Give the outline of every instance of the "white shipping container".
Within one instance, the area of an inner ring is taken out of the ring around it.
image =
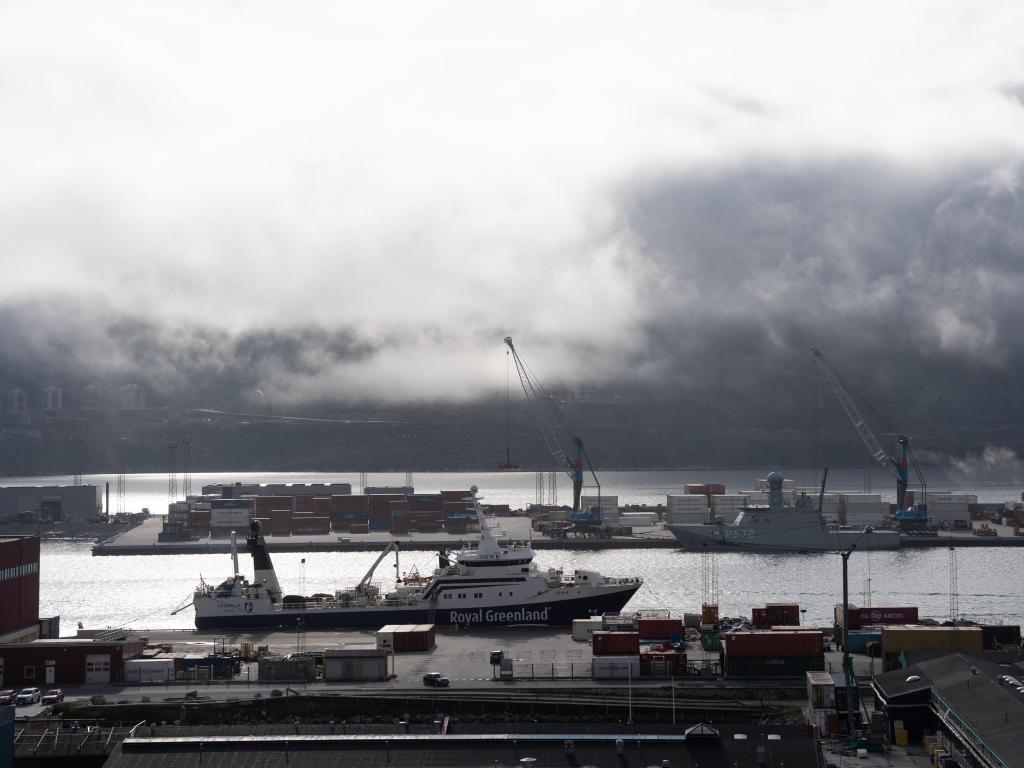
[[[710,501],[711,507],[716,509],[723,508],[735,508],[748,503],[748,496],[741,494],[724,494],[720,495],[710,495]]]
[[[881,495],[870,493],[851,493],[843,492],[840,495],[847,504],[881,504]]]
[[[669,524],[703,523],[707,522],[708,511],[706,508],[703,510],[677,510],[669,512],[666,519]]]
[[[796,481],[789,479],[783,479],[782,489],[785,491],[788,490],[790,491],[796,489]],[[769,485],[767,479],[759,479],[756,484],[757,490],[764,492],[769,491]]]
[[[938,524],[942,522],[951,522],[959,520],[966,521],[970,520],[970,515],[967,503],[943,502],[933,502],[930,493],[927,504],[928,514],[932,522]]]
[[[145,683],[166,682],[174,679],[175,673],[175,659],[131,659],[124,662],[124,681],[131,683]]]
[[[702,494],[686,494],[682,495],[666,495],[666,505],[670,507],[704,506],[708,506],[708,497]]]
[[[593,659],[592,675],[593,679],[617,679],[640,678],[640,663],[639,656],[598,656]]]
[[[654,526],[658,520],[658,516],[654,513],[646,512],[638,512],[634,513],[621,513],[618,518],[620,525],[637,527]]]
[[[574,619],[572,623],[572,636],[574,640],[581,641],[592,641],[592,636],[594,631],[601,631],[603,627],[603,618],[589,618],[587,619]]]

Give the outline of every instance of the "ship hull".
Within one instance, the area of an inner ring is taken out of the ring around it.
[[[824,531],[816,526],[794,527],[788,526],[783,530],[774,531],[770,529],[738,528],[727,525],[693,525],[669,525],[668,527],[684,549],[772,552],[780,554],[814,552],[842,552],[854,546],[859,550],[890,550],[899,548],[899,534],[892,531],[879,531],[866,534],[861,531]]]
[[[263,612],[246,612],[244,600],[228,602],[214,598],[203,598],[221,604],[207,609],[202,603],[197,604],[196,627],[201,630],[222,629],[248,630],[261,629],[296,628],[301,625],[304,629],[375,629],[388,624],[432,624],[465,628],[484,627],[505,627],[521,625],[569,626],[574,619],[621,610],[639,588],[640,584],[578,597],[545,600],[542,594],[533,601],[510,605],[444,607],[433,609],[426,603],[404,606],[285,609],[277,608]]]

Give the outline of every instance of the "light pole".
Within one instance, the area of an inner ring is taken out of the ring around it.
[[[849,559],[861,537],[873,533],[873,528],[868,526],[850,545],[847,549],[839,553],[842,559],[843,614],[843,629],[842,633],[843,653],[843,669],[846,685],[846,715],[849,735],[853,736],[853,713],[852,709],[853,687],[853,678],[851,662],[848,647],[848,610],[849,606],[848,595],[848,563]]]

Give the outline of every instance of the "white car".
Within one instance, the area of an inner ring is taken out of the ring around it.
[[[41,689],[32,687],[34,688],[25,688],[20,691],[17,696],[17,705],[38,703],[41,699],[42,695]]]

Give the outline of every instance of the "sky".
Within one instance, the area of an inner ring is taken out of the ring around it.
[[[618,389],[701,387],[736,374],[806,365],[812,343],[869,386],[905,386],[908,376],[929,383],[921,414],[943,392],[976,391],[979,376],[1009,385],[1024,358],[1018,331],[1024,318],[1024,4],[1017,2],[766,2],[549,3],[30,2],[0,4],[0,232],[5,270],[0,285],[0,358],[8,386],[33,375],[56,381],[131,380],[169,397],[208,381],[288,405],[327,400],[411,403],[471,400],[504,387],[506,334],[547,384]]]

